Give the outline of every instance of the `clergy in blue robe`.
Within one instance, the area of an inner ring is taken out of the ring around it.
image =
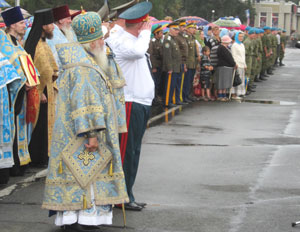
[[[14,163],[13,156],[13,151],[14,129],[14,108],[12,100],[9,95],[16,96],[21,80],[21,78],[18,74],[13,66],[9,62],[8,58],[4,57],[0,52],[0,184],[6,184],[8,181],[8,171],[7,169],[12,167]]]
[[[112,223],[112,205],[124,203],[128,201],[127,193],[121,161],[118,137],[118,120],[111,85],[105,73],[97,64],[95,56],[98,47],[103,47],[104,43],[101,28],[101,20],[97,13],[89,12],[78,16],[74,19],[72,25],[79,41],[85,47],[78,43],[71,43],[56,45],[57,52],[63,68],[58,87],[59,91],[57,99],[56,119],[54,129],[43,203],[42,208],[58,212],[55,223],[58,226],[72,227],[77,226],[95,226]]]
[[[14,105],[14,117],[15,127],[14,152],[14,159],[15,165],[11,171],[11,175],[23,175],[25,170],[25,169],[19,166],[25,166],[31,161],[28,149],[27,122],[26,124],[27,91],[29,86],[26,86],[27,79],[22,68],[19,58],[23,55],[27,56],[28,54],[26,52],[17,40],[17,37],[25,34],[25,29],[26,27],[23,16],[21,12],[20,7],[14,7],[2,12],[1,14],[7,27],[7,35],[4,31],[0,30],[0,51],[4,56],[8,58],[10,62],[14,67],[21,78],[16,87],[17,91],[10,93],[11,98]]]

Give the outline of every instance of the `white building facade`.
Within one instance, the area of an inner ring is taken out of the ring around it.
[[[265,27],[263,26],[276,27],[281,28],[287,30],[287,34],[290,34],[291,30],[295,30],[300,32],[300,8],[295,3],[290,1],[286,2],[282,0],[281,1],[269,0],[270,1],[264,0],[266,1],[256,1],[253,4],[256,10],[255,23],[254,27]]]

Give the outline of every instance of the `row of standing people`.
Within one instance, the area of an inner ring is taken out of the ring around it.
[[[161,27],[154,26],[152,29],[153,38],[150,44],[149,52],[151,56],[153,74],[156,86],[156,99],[159,101],[162,96],[164,106],[170,106],[186,104],[195,100],[192,93],[192,84],[198,81],[202,89],[202,97],[205,101],[217,99],[223,101],[227,101],[230,92],[233,98],[239,99],[254,92],[255,85],[254,82],[260,82],[266,80],[267,75],[272,75],[273,68],[277,65],[283,66],[282,59],[283,61],[287,40],[286,31],[273,28],[266,27],[262,29],[247,27],[245,33],[238,31],[230,32],[226,29],[220,30],[219,26],[207,27],[203,30],[198,30],[195,24],[191,23],[187,25],[184,21],[177,21],[169,25],[169,33],[164,35]],[[232,88],[231,77],[232,69],[228,74],[228,83],[221,83],[225,81],[223,69],[220,68],[226,66],[234,68],[242,80],[242,84],[237,87]],[[222,43],[222,36],[228,36],[231,38],[226,38]],[[225,46],[227,50],[222,49]],[[201,75],[195,75],[196,72]]]

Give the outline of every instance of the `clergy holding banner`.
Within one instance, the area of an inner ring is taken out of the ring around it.
[[[5,32],[0,29],[0,52],[6,57],[7,57],[16,70],[21,79],[16,87],[16,91],[10,92],[11,101],[13,106],[15,128],[14,141],[13,145],[14,165],[12,169],[10,169],[10,175],[15,176],[24,175],[26,165],[31,161],[28,149],[27,123],[34,121],[36,114],[37,106],[39,103],[39,96],[36,88],[29,85],[28,78],[33,85],[38,85],[38,74],[35,68],[28,57],[28,55],[23,48],[17,41],[18,38],[24,36],[26,27],[24,19],[20,9],[20,7],[14,7],[2,12],[1,14],[7,27]],[[23,67],[29,66],[31,71],[27,77],[23,69]],[[26,63],[22,63],[21,58],[25,58]],[[35,80],[31,78],[35,76]]]
[[[97,231],[97,226],[104,224],[112,224],[112,205],[128,202],[128,198],[121,161],[118,137],[118,127],[117,114],[112,93],[112,87],[105,73],[101,68],[106,62],[107,56],[103,48],[104,44],[100,17],[96,12],[81,13],[73,19],[72,26],[79,42],[56,45],[58,55],[63,68],[58,87],[59,91],[57,98],[56,118],[53,133],[49,161],[48,172],[46,180],[44,198],[42,208],[57,212],[55,224],[71,231],[76,231],[88,229]]]
[[[13,105],[10,96],[11,92],[14,97],[18,91],[18,87],[22,81],[21,78],[14,68],[10,63],[7,57],[4,57],[0,52],[0,184],[7,184],[9,177],[9,169],[14,165],[13,154],[14,127],[14,114]]]
[[[40,85],[37,87],[41,101],[40,106],[37,112],[36,120],[33,124],[33,132],[29,147],[30,154],[33,165],[39,166],[48,165],[48,157],[49,151],[48,144],[51,144],[52,132],[55,119],[55,105],[56,95],[58,90],[55,82],[58,76],[58,68],[55,59],[49,46],[45,40],[53,38],[54,21],[52,11],[52,9],[45,9],[43,10],[39,10],[34,13],[34,21],[30,32],[25,44],[25,49],[31,56],[35,66],[38,70],[40,75]]]

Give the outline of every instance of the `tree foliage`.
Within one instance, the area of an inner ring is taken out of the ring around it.
[[[255,12],[251,5],[251,1],[249,0],[247,4],[239,0],[150,0],[153,4],[153,10],[151,11],[151,15],[159,19],[162,19],[166,16],[171,16],[176,19],[182,16],[186,16],[190,15],[195,16],[199,16],[211,21],[212,15],[212,10],[215,10],[215,19],[224,16],[238,16],[244,22],[246,18],[245,13],[246,8],[251,10],[251,15],[254,16]],[[65,4],[69,5],[70,9],[80,9],[81,5],[85,9],[95,11],[99,10],[104,3],[104,0],[21,0],[21,7],[27,10],[31,13],[39,9],[47,8],[51,8],[57,6]],[[129,1],[130,0],[109,0],[109,4],[110,8],[113,8]],[[6,0],[12,5],[14,5],[15,0]]]

